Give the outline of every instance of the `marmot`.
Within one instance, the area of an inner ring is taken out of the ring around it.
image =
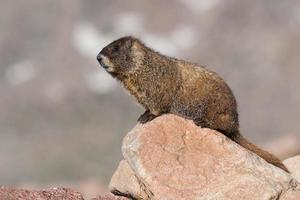
[[[129,36],[114,41],[102,49],[97,58],[101,66],[110,74],[119,80],[122,84],[136,99],[146,110],[138,119],[142,124],[156,117],[165,113],[170,113],[178,115],[187,119],[193,120],[196,125],[213,129],[222,133],[237,143],[255,153],[270,163],[288,172],[287,169],[278,158],[250,143],[239,133],[239,124],[236,100],[230,88],[218,74],[203,67],[203,66],[163,55],[144,45],[139,39]]]

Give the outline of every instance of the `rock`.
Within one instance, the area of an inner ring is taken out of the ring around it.
[[[44,190],[37,191],[31,190],[21,189],[17,189],[9,187],[0,186],[0,200],[84,200],[81,194],[71,189],[61,188],[55,188]],[[93,200],[125,200],[128,198],[123,198],[110,195],[111,196],[100,197],[92,199]]]
[[[119,165],[110,182],[109,187],[110,191],[114,194],[116,195],[120,195],[137,199],[145,199],[147,196],[146,192],[143,189],[140,185],[139,181],[130,167],[127,162],[128,161],[122,160]]]
[[[72,188],[80,192],[84,198],[85,199],[91,199],[98,196],[100,194],[108,194],[109,192],[109,191],[106,184],[102,183],[99,179],[95,178],[85,178],[85,179],[73,181],[74,182],[66,182],[63,184],[72,185]]]
[[[122,149],[123,155],[127,162],[122,161],[111,182],[111,190],[120,192],[120,195],[124,195],[146,199],[166,200],[187,199],[191,200],[196,199],[200,200],[213,199],[231,200],[240,199],[265,200],[278,199],[284,194],[286,198],[291,198],[298,195],[297,183],[289,174],[278,168],[266,162],[261,158],[227,138],[219,132],[205,128],[197,127],[192,121],[184,119],[174,115],[168,114],[159,117],[145,124],[139,124],[132,130],[127,135],[124,139]]]
[[[300,189],[299,184],[297,188],[295,188],[289,189],[286,193],[282,194],[282,198],[281,196],[280,200],[299,200],[300,198]]]
[[[290,172],[293,177],[299,182],[300,182],[300,155],[298,155],[293,157],[292,157],[285,160],[283,162]]]
[[[113,196],[109,195],[111,196],[103,196],[105,197],[100,196],[96,198],[90,199],[93,200],[128,200],[128,198],[120,197]]]
[[[1,186],[0,189],[0,199],[3,200],[83,200],[83,198],[81,194],[71,189],[61,188],[54,188],[46,190],[37,191],[33,191],[22,189],[17,189],[6,187]]]

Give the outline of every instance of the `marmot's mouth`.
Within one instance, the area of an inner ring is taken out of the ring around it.
[[[103,62],[99,62],[102,67],[106,69],[110,67],[109,66],[104,64]]]
[[[104,60],[104,56],[103,55],[99,53],[97,56],[97,59],[99,63],[102,67],[107,68],[107,67],[103,61]]]
[[[97,59],[99,63],[106,71],[110,72],[115,71],[112,69],[114,69],[113,65],[107,57],[100,53],[99,53],[97,57]]]

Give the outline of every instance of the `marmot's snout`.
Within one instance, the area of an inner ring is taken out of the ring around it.
[[[99,63],[101,66],[102,67],[108,72],[112,72],[115,71],[115,68],[113,64],[109,59],[109,58],[102,53],[102,51],[97,55],[97,59]]]
[[[107,68],[108,67],[104,64],[103,59],[104,57],[101,53],[101,52],[97,55],[97,59],[99,63],[103,68]]]
[[[101,52],[97,55],[97,59],[100,64],[102,60],[102,57]]]

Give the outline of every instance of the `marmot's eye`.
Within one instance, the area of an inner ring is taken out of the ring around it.
[[[114,46],[112,51],[115,52],[119,51],[119,46]]]

